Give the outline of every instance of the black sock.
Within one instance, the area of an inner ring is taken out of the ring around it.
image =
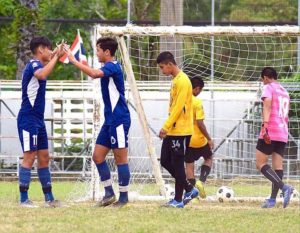
[[[188,179],[188,182],[193,186],[195,186],[196,182],[196,179],[194,178],[190,179]]]
[[[187,192],[193,191],[192,190],[194,186],[191,182],[192,181],[189,181],[193,179],[189,179],[185,181],[187,182],[184,183],[184,190]]]
[[[278,189],[282,189],[284,184],[283,183],[276,173],[275,172],[270,166],[266,164],[267,165],[264,165],[261,169],[262,174],[274,184],[274,186],[280,188]]]
[[[206,165],[202,165],[201,168],[200,177],[200,181],[204,183],[206,182],[207,177],[209,174],[211,170],[211,169],[210,167]]]
[[[183,193],[184,187],[185,186],[183,182],[176,180],[175,181],[175,196],[174,198],[177,202],[181,202],[182,200]]]
[[[270,198],[272,199],[276,199],[279,189],[280,188],[276,187],[272,182],[272,187],[271,196]],[[275,172],[282,181],[283,178],[283,170],[275,170]]]

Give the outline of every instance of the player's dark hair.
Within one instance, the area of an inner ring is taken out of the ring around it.
[[[96,45],[100,47],[103,51],[108,50],[110,51],[111,56],[114,56],[116,51],[118,47],[118,44],[116,40],[110,37],[102,37],[104,38],[99,38],[96,43]]]
[[[277,73],[275,69],[271,67],[267,67],[263,68],[263,69],[261,73],[261,78],[263,78],[265,76],[269,78],[277,80]]]
[[[33,54],[35,53],[37,48],[42,45],[42,46],[49,47],[47,48],[52,49],[52,44],[50,40],[46,37],[42,36],[38,37],[36,37],[31,40],[30,43],[30,49]]]
[[[175,66],[176,64],[176,62],[172,53],[168,51],[163,51],[165,52],[160,53],[157,58],[156,60],[157,64],[163,63],[166,64],[170,62],[174,64]]]
[[[197,87],[200,87],[202,89],[204,86],[204,82],[201,77],[197,76],[195,76],[191,78],[192,87],[193,89]]]

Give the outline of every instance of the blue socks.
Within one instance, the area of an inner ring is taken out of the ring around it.
[[[128,202],[128,188],[130,177],[130,173],[128,164],[123,164],[121,165],[117,165],[119,184],[120,195],[119,200],[121,202]],[[106,161],[103,162],[99,164],[96,164],[100,177],[105,189],[105,196],[108,197],[114,195],[114,192],[112,186],[111,176],[109,168]]]
[[[20,200],[21,202],[25,202],[28,198],[28,191],[31,178],[31,169],[20,166],[19,173],[19,184],[20,196]]]
[[[122,165],[117,165],[118,170],[119,186],[120,193],[119,202],[128,202],[128,188],[130,177],[130,173],[128,164],[120,164]]]
[[[44,168],[39,168],[38,171],[38,175],[40,182],[42,186],[43,192],[45,196],[45,201],[53,201],[54,199],[54,197],[52,193],[51,177],[50,172],[48,167]]]
[[[114,194],[114,192],[112,186],[111,176],[109,168],[107,164],[106,160],[99,164],[96,164],[97,169],[102,183],[103,183],[105,191],[105,196],[108,197],[113,196]]]

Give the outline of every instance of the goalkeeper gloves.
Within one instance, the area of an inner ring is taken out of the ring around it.
[[[268,132],[268,122],[264,122],[262,125],[262,130],[263,138],[266,144],[271,144],[271,140],[269,135]]]

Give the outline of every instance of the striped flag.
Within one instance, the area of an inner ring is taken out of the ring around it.
[[[77,60],[82,63],[86,65],[88,64],[87,61],[86,51],[83,45],[83,42],[81,37],[80,34],[79,29],[76,37],[70,48],[72,53],[76,59]],[[60,58],[59,61],[63,63],[69,63],[69,60],[66,54]]]

